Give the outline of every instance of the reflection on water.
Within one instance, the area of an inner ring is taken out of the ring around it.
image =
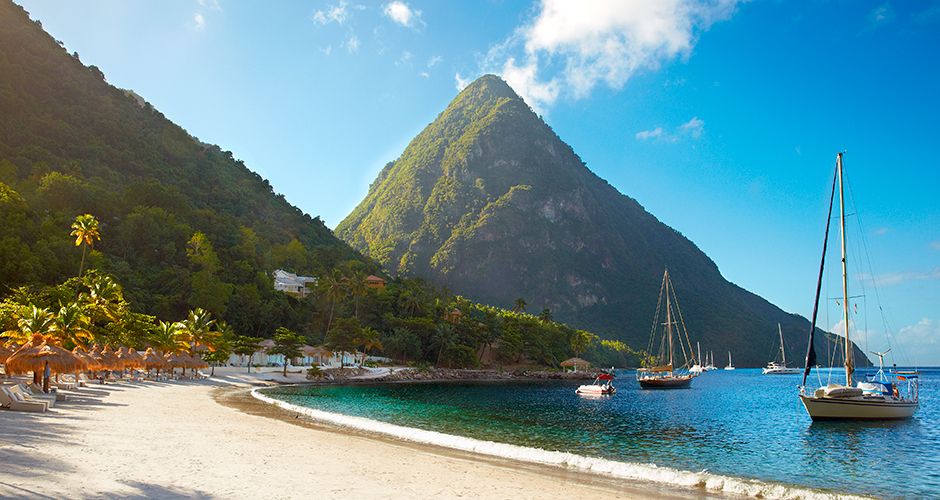
[[[576,382],[430,383],[346,386],[286,387],[266,391],[269,395],[303,406],[456,436],[627,463],[650,464],[693,472],[707,470],[714,474],[885,498],[940,498],[940,433],[937,417],[939,372],[928,373],[922,382],[921,408],[913,419],[892,422],[812,423],[797,397],[797,376],[761,376],[759,369],[709,372],[696,379],[690,389],[673,391],[641,391],[629,373],[617,378],[617,395],[589,399],[575,394]]]

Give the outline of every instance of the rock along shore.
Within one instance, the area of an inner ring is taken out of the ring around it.
[[[339,383],[362,382],[374,383],[381,382],[439,381],[476,380],[548,380],[552,379],[563,380],[592,380],[601,372],[597,371],[563,372],[518,369],[508,370],[484,369],[480,370],[462,369],[428,368],[406,368],[402,367],[384,368],[371,368],[348,367],[322,370],[320,376],[306,375],[307,380],[314,383]]]

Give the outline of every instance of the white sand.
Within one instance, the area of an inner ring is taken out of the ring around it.
[[[0,498],[46,499],[51,498],[148,498],[343,499],[428,498],[525,499],[704,498],[701,494],[638,489],[629,484],[586,482],[558,470],[546,470],[402,443],[354,435],[291,418],[284,411],[252,399],[247,390],[261,382],[258,377],[231,373],[207,380],[90,385],[77,391],[63,391],[72,399],[40,414],[0,410]]]

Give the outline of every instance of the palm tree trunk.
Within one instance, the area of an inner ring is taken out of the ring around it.
[[[87,244],[83,244],[82,246],[83,250],[82,256],[80,264],[80,271],[78,277],[78,282],[76,286],[76,297],[78,297],[78,294],[83,270],[83,266],[86,250]]]

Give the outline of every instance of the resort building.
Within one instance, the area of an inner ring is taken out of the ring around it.
[[[342,362],[343,367],[361,364],[364,360],[365,354],[358,351],[354,353],[344,352],[340,353],[331,351],[321,346],[313,347],[305,344],[300,350],[304,355],[290,360],[289,365],[294,366],[320,366],[324,368],[338,368]],[[231,354],[228,361],[229,366],[270,366],[284,366],[285,358],[282,354],[268,354],[275,346],[274,340],[266,339],[259,343],[259,349],[250,356]]]
[[[279,269],[274,271],[274,289],[302,298],[307,296],[317,284],[317,278],[301,276]]]
[[[379,290],[384,290],[385,284],[386,286],[387,281],[374,275],[371,275],[366,278],[366,284],[371,288],[375,288]]]

